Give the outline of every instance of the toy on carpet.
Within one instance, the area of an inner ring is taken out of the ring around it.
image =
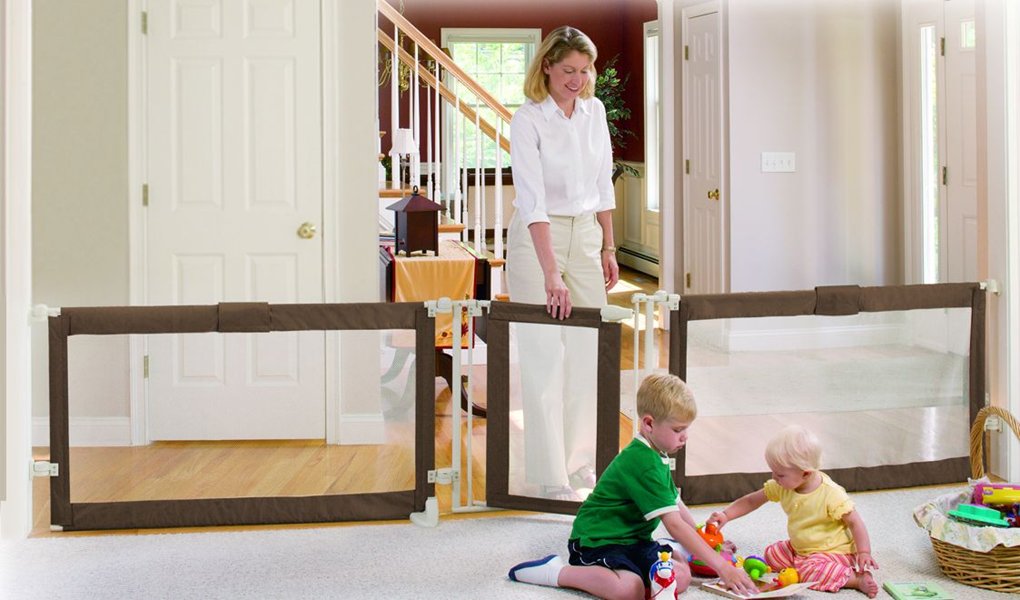
[[[785,587],[794,584],[799,583],[799,572],[794,568],[788,567],[780,570],[776,579],[779,587]]]
[[[698,526],[697,531],[705,542],[725,559],[736,565],[737,563],[737,557],[731,552],[725,550],[725,539],[715,524],[710,524],[706,526]],[[715,570],[699,559],[697,559],[692,555],[689,559],[689,565],[692,575],[702,577],[717,577],[718,575]]]
[[[749,556],[743,560],[741,565],[745,572],[753,579],[758,580],[764,575],[771,572],[771,568],[766,563],[763,558],[756,556]]]
[[[653,564],[650,570],[649,575],[650,586],[648,592],[648,598],[651,600],[676,600],[680,594],[675,578],[675,574],[671,558],[672,554],[670,550],[661,550],[658,555],[660,560]]]

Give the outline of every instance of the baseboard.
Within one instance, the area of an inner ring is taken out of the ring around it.
[[[339,431],[339,445],[377,445],[385,443],[385,422],[382,413],[362,413],[360,414],[341,414],[339,418],[340,422]]]
[[[631,268],[651,276],[659,277],[659,260],[658,258],[630,248],[623,246],[617,250],[617,259],[620,264]]]
[[[72,447],[131,446],[131,423],[129,417],[71,417],[69,421],[69,442]],[[32,429],[32,444],[36,447],[46,447],[50,446],[49,435],[49,417],[34,417]]]

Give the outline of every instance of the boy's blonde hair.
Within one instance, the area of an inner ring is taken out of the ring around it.
[[[572,51],[576,51],[587,56],[592,64],[589,80],[579,94],[580,98],[591,98],[594,94],[596,75],[594,64],[597,57],[597,49],[589,37],[578,29],[568,26],[561,26],[548,34],[536,52],[528,68],[524,84],[524,95],[536,102],[542,102],[548,97],[547,76],[544,72],[544,67],[553,65],[560,62]]]
[[[771,465],[808,471],[817,471],[820,467],[822,450],[819,440],[812,432],[798,425],[789,425],[782,430],[768,442],[765,454],[767,462]]]
[[[674,375],[667,373],[649,375],[642,382],[638,390],[636,399],[638,416],[649,415],[657,421],[673,418],[683,422],[691,422],[696,418],[697,410],[693,393],[684,381]]]

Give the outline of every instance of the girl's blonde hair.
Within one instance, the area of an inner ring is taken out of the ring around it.
[[[696,416],[697,410],[693,393],[684,381],[674,375],[667,373],[649,375],[642,382],[638,390],[636,399],[638,416],[649,415],[658,422],[672,417],[682,422],[692,422]]]
[[[561,26],[548,34],[537,51],[528,68],[524,84],[524,93],[530,99],[536,102],[543,102],[548,96],[547,76],[544,72],[544,67],[553,65],[560,62],[572,51],[577,51],[587,56],[592,64],[589,80],[579,94],[580,98],[591,98],[594,94],[596,75],[594,64],[597,57],[597,49],[589,37],[578,29],[568,26]]]
[[[791,425],[786,427],[770,440],[765,451],[766,461],[771,465],[807,471],[817,471],[820,467],[822,450],[818,438],[810,431],[798,425]]]

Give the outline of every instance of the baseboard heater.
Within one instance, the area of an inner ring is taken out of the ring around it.
[[[659,264],[659,258],[624,246],[623,246],[618,249],[618,254],[625,254],[650,263],[657,265]]]

